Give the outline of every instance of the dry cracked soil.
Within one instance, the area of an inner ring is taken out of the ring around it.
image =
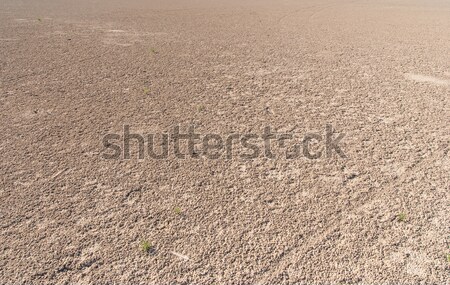
[[[250,0],[246,1],[80,0],[0,0],[0,176],[0,284],[118,283],[123,284],[342,284],[450,284],[450,198],[449,190],[450,156],[450,2],[445,0]],[[192,125],[200,135],[261,134],[268,125],[276,136],[293,135],[286,145],[272,139],[273,158],[261,150],[261,138],[253,143],[261,151],[251,159],[240,154],[253,150],[240,144],[228,157],[223,148],[219,158],[206,157],[198,144],[189,151],[183,139],[180,151],[190,154],[182,160],[174,154],[173,126],[184,132]],[[134,134],[170,133],[169,156],[160,160],[148,155],[138,160],[139,140],[132,136],[130,159],[125,159],[124,151],[114,158],[107,157],[115,147],[123,148],[125,125]],[[338,145],[346,157],[339,155],[334,147],[325,148],[326,137],[335,140],[341,135]],[[285,157],[286,149],[303,149],[297,157]],[[108,133],[119,136],[104,142]],[[306,157],[304,150],[310,151],[314,157]]]

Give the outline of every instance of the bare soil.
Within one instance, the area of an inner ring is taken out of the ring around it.
[[[0,283],[64,283],[231,284],[354,283],[449,284],[450,168],[449,142],[450,138],[450,1],[440,0],[347,0],[175,1],[1,0],[0,5],[0,154]],[[266,125],[281,133],[323,133],[327,123],[345,136],[341,143],[347,158],[293,159],[259,157],[255,159],[174,159],[104,159],[103,135],[120,132],[126,123],[136,132],[170,131],[173,125],[195,125],[199,133],[261,132]],[[147,241],[151,249],[143,253],[141,242]]]

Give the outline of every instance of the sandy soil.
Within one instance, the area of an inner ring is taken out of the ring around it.
[[[359,283],[449,284],[450,201],[449,197],[450,83],[450,1],[430,0],[335,1],[330,0],[240,1],[133,1],[1,0],[0,5],[0,130],[2,134],[0,169],[0,283],[88,283],[101,282],[140,283],[263,284],[286,283]],[[119,132],[126,123],[137,132],[167,131],[174,125],[195,124],[201,134],[258,131],[268,124],[280,132],[301,133],[324,130],[326,123],[345,135],[342,146],[348,158],[310,159],[228,159],[104,160],[102,138],[106,133]],[[142,252],[141,241],[151,244],[149,252]]]

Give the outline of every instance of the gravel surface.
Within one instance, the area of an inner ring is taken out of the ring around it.
[[[440,0],[351,0],[145,1],[1,0],[0,5],[0,130],[3,135],[0,145],[0,283],[61,283],[234,284],[351,283],[450,284],[450,153],[450,1]],[[106,134],[123,134],[124,125],[129,125],[133,133],[169,132],[178,124],[184,132],[191,125],[200,134],[262,133],[267,125],[278,134],[292,134],[301,139],[307,133],[320,134],[325,140],[327,124],[332,126],[334,138],[343,135],[340,145],[346,159],[334,152],[327,158],[322,144],[312,146],[316,153],[322,149],[322,156],[318,159],[257,156],[254,160],[241,157],[210,159],[206,157],[179,159],[171,153],[167,159],[137,158],[137,145],[132,145],[132,159],[104,159],[111,149],[101,141]]]

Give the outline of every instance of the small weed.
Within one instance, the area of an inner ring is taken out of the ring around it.
[[[450,264],[450,254],[447,254],[447,262],[449,262]]]
[[[42,22],[42,19],[40,18],[36,19],[40,22]]]
[[[397,217],[397,221],[401,222],[405,222],[407,217],[406,218],[406,214],[404,213],[400,213]]]
[[[174,210],[175,213],[179,215],[180,214],[182,213],[182,209],[179,207],[175,207]]]
[[[145,87],[144,86],[143,91],[145,95],[149,94],[150,90],[149,88]]]
[[[198,111],[201,112],[205,110],[205,106],[201,105],[199,106],[198,107]]]
[[[153,246],[150,242],[146,241],[142,241],[141,244],[141,248],[144,253],[148,253],[152,251],[154,247]]]
[[[149,51],[151,54],[158,54],[158,50],[157,52],[154,48],[150,48]]]

